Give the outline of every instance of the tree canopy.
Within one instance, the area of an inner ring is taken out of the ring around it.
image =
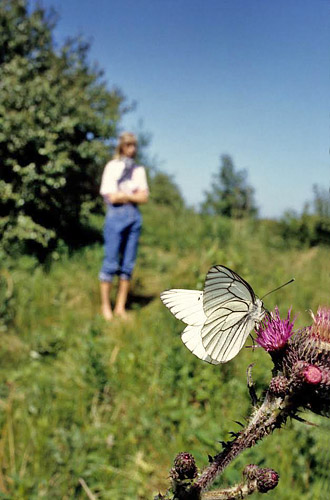
[[[213,182],[210,191],[205,192],[205,199],[201,206],[202,212],[214,215],[221,215],[234,218],[240,218],[248,216],[254,216],[257,212],[257,208],[254,201],[254,190],[247,182],[247,174],[246,170],[236,170],[232,159],[229,155],[222,155],[220,169],[213,177]]]
[[[150,176],[150,182],[149,180],[151,195],[151,201],[158,205],[167,206],[177,210],[181,210],[185,207],[185,203],[180,190],[176,184],[171,176],[163,172],[157,170],[152,174]]]
[[[3,0],[0,5],[0,141],[1,175],[0,228],[4,235],[2,244],[5,251],[12,253],[16,250],[46,253],[56,246],[60,240],[72,243],[77,238],[89,212],[95,207],[102,168],[110,153],[112,141],[117,135],[118,122],[127,109],[125,96],[117,89],[109,90],[102,78],[102,72],[88,62],[89,45],[78,39],[70,39],[57,49],[53,39],[53,30],[56,24],[54,13],[47,12],[41,7],[31,10],[26,0]]]

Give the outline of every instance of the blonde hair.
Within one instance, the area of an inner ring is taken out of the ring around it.
[[[135,135],[133,133],[129,132],[124,132],[119,136],[119,140],[117,145],[115,151],[113,158],[118,159],[122,156],[123,152],[122,150],[124,145],[133,143],[137,145],[137,139]]]

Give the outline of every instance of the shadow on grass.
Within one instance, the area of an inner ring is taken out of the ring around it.
[[[142,295],[131,293],[130,293],[128,297],[127,304],[127,309],[132,310],[140,309],[144,307],[145,307],[156,298],[158,297],[158,294],[150,295]]]

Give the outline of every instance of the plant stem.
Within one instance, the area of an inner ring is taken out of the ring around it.
[[[257,491],[257,481],[255,480],[252,482],[240,484],[231,488],[225,489],[209,492],[204,493],[202,496],[202,500],[229,500],[242,499],[256,491]]]
[[[201,491],[205,490],[215,479],[229,464],[237,456],[246,449],[255,445],[259,440],[272,433],[275,428],[279,428],[286,420],[290,413],[291,403],[289,396],[284,398],[271,396],[268,391],[262,405],[252,416],[246,428],[240,432],[238,436],[232,441],[227,443],[223,451],[214,457],[213,461],[204,471],[195,482],[193,486],[196,490]]]

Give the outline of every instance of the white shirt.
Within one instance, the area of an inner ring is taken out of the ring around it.
[[[135,166],[132,171],[131,179],[126,179],[118,183],[118,180],[121,178],[125,165],[124,161],[119,159],[113,159],[106,164],[103,172],[100,190],[100,194],[103,196],[116,193],[119,191],[123,192],[127,194],[132,194],[138,190],[149,191],[145,169],[143,166]]]

